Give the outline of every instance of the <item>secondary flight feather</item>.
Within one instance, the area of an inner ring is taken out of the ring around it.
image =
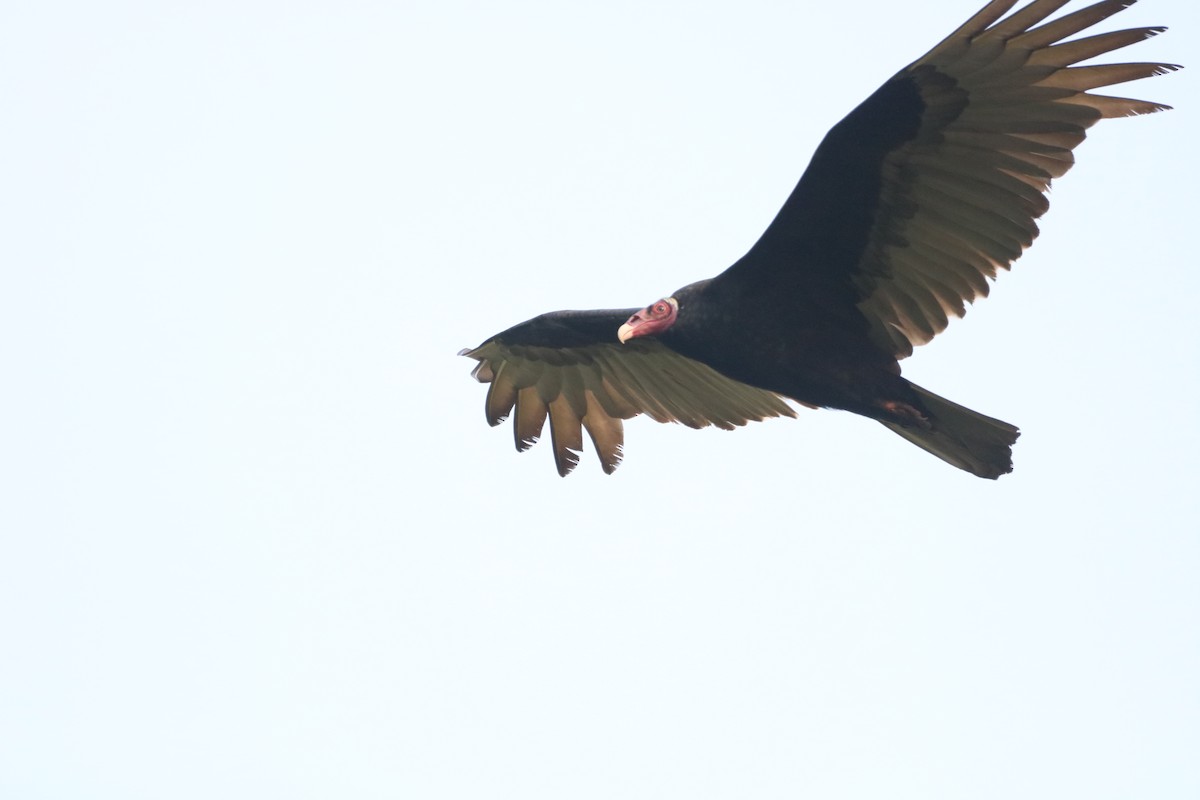
[[[517,449],[525,450],[539,438],[548,420],[557,472],[564,476],[577,466],[586,430],[606,473],[615,470],[623,455],[623,421],[641,413],[661,422],[730,428],[774,416],[796,416],[787,399],[806,406],[842,409],[876,420],[928,452],[979,477],[996,478],[1012,470],[1011,449],[1019,434],[1017,427],[959,406],[903,379],[899,362],[943,330],[1034,242],[1051,181],[1067,172],[1087,129],[1101,119],[1151,113],[1169,108],[1163,104],[1091,93],[1093,89],[1162,74],[1179,67],[1162,63],[1077,64],[1157,35],[1164,27],[1135,28],[1069,39],[1133,4],[1136,0],[1105,0],[1046,22],[1070,0],[1036,0],[1009,14],[1018,0],[993,0],[923,57],[899,72],[830,130],[775,219],[745,256],[716,277],[690,284],[642,309],[550,312],[508,329],[461,353],[479,361],[472,375],[489,386],[484,408],[491,426],[512,416]]]

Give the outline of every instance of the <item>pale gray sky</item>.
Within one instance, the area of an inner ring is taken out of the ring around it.
[[[1192,70],[1117,90],[1178,106],[1170,113],[1100,124],[1054,192],[1041,239],[984,303],[905,364],[906,374],[939,394],[1022,426],[1014,473],[994,483],[960,473],[865,419],[823,410],[726,433],[631,421],[624,466],[607,478],[589,451],[574,476],[559,479],[546,443],[518,456],[508,430],[485,427],[482,388],[456,351],[543,310],[641,305],[736,260],[771,219],[826,130],[876,86],[975,12],[978,0],[849,3],[239,2],[8,3],[0,12],[0,375],[0,796],[7,798],[847,798],[1194,798],[1200,795],[1200,533],[1196,217],[1198,95]],[[1146,0],[1106,27],[1173,26],[1118,60],[1197,61],[1200,11],[1184,0]]]

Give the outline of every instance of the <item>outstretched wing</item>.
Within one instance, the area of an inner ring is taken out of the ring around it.
[[[765,287],[773,296],[821,296],[842,306],[853,305],[867,318],[874,343],[901,359],[945,329],[950,317],[963,317],[966,304],[989,294],[989,281],[1018,258],[1039,232],[1035,221],[1049,208],[1045,194],[1052,181],[1073,165],[1072,149],[1085,139],[1085,130],[1100,119],[1149,113],[1168,108],[1157,103],[1091,94],[1087,90],[1170,72],[1175,64],[1134,63],[1076,67],[1071,65],[1151,37],[1165,28],[1145,27],[1063,41],[1131,5],[1136,0],[1105,0],[1035,28],[1069,0],[1036,0],[1001,20],[1017,0],[994,0],[930,52],[896,75],[829,132],[795,190],[754,248],[719,279]]]
[[[485,404],[487,421],[494,426],[513,414],[516,448],[524,452],[539,438],[548,417],[558,474],[565,476],[578,464],[585,429],[589,433],[605,472],[610,474],[622,460],[623,420],[643,413],[660,422],[679,422],[695,429],[711,425],[726,429],[774,416],[795,416],[795,412],[778,395],[731,380],[699,362],[684,357],[652,338],[633,340],[623,345],[616,340],[616,330],[636,309],[601,311],[564,311],[542,315],[496,335],[478,347],[459,353],[480,361],[472,374],[481,382],[490,384]]]

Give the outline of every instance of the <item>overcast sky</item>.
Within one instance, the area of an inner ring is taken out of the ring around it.
[[[568,480],[557,477],[548,442],[517,455],[508,426],[490,430],[463,348],[544,310],[642,305],[735,261],[769,222],[830,125],[971,14],[981,0],[837,3],[771,2],[50,2],[0,7],[0,796],[7,798],[590,798],[1193,799],[1200,795],[1200,387],[1196,234],[1200,101],[1194,69],[1116,90],[1178,106],[1170,113],[1101,124],[1078,150],[1078,167],[1055,186],[1040,241],[968,316],[905,363],[906,375],[939,394],[1022,427],[1013,474],[991,483],[955,470],[866,419],[816,410],[727,433],[635,420],[626,425],[626,463],[606,477],[591,451]],[[1106,26],[1171,25],[1174,30],[1115,59],[1200,62],[1200,11],[1185,0],[1146,0]]]

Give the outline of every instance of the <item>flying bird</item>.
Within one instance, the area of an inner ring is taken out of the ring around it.
[[[607,474],[623,459],[623,420],[642,413],[658,421],[729,429],[769,417],[796,415],[790,404],[841,409],[873,419],[949,464],[989,480],[1012,471],[1011,451],[1019,428],[955,404],[902,378],[899,362],[945,329],[951,317],[959,317],[1035,239],[1051,181],[1067,172],[1087,129],[1100,119],[1145,114],[1170,108],[1158,103],[1094,94],[1089,90],[1175,71],[1173,64],[1137,63],[1073,66],[1156,35],[1166,28],[1144,27],[1068,39],[1132,5],[1136,0],[1106,0],[1045,22],[1070,0],[1034,0],[1006,17],[1018,0],[993,0],[932,50],[896,74],[829,131],[782,209],[749,251],[719,276],[690,284],[641,309],[551,312],[516,325],[459,354],[478,360],[472,375],[488,386],[485,418],[494,427],[511,415],[518,451],[537,441],[548,418],[557,472],[565,476],[578,464],[586,430]]]

